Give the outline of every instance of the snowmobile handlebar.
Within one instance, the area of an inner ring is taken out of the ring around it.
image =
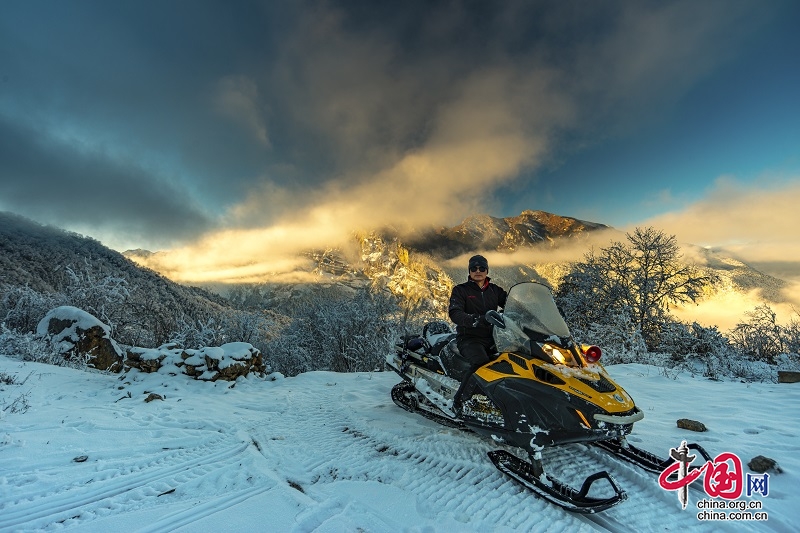
[[[505,323],[502,314],[495,310],[490,310],[486,312],[484,319],[489,323],[501,329],[505,329]]]

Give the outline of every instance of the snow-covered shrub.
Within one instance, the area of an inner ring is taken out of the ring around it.
[[[309,342],[308,333],[303,320],[298,317],[292,320],[277,337],[269,342],[264,353],[269,359],[272,369],[288,376],[294,376],[305,372],[322,368],[320,363],[313,353]]]
[[[312,370],[327,370],[339,372],[371,371],[381,367],[385,356],[392,348],[399,331],[398,309],[393,298],[382,292],[372,292],[365,289],[318,288],[299,302],[291,314],[292,322],[274,339],[267,344],[264,352],[275,370],[289,376]]]
[[[797,315],[793,316],[788,325],[783,328],[783,333],[786,351],[788,353],[800,355],[800,319]]]
[[[639,363],[652,364],[648,357],[648,351],[640,331],[630,318],[629,314],[625,308],[615,312],[611,312],[602,323],[593,322],[583,326],[571,327],[571,331],[576,341],[585,344],[598,345],[603,351],[603,361],[608,364],[631,363]]]
[[[193,320],[184,316],[179,319],[176,330],[169,334],[169,342],[184,348],[198,349],[207,346],[217,346],[225,342],[224,335],[220,323],[213,317],[207,317],[203,319],[197,319]]]
[[[267,344],[287,323],[286,317],[267,311],[225,310],[216,316],[192,320],[185,316],[178,320],[177,327],[168,337],[168,342],[187,349],[198,349],[208,346],[217,346],[232,342],[245,342],[254,346],[262,353],[266,355]]]
[[[6,412],[7,413],[14,414],[27,412],[31,405],[29,399],[31,390],[30,389],[17,395],[15,393],[8,396],[4,394],[0,396],[0,420]],[[22,386],[33,375],[33,371],[26,377],[20,381],[17,376],[0,371],[0,393],[6,389],[1,386]]]
[[[4,324],[0,324],[0,353],[21,358],[21,360],[83,369],[87,368],[90,356],[86,354],[79,354],[71,358],[67,359],[50,343],[49,339],[31,332],[22,332],[10,329]]]
[[[128,289],[128,282],[123,278],[109,275],[103,276],[98,275],[88,265],[79,271],[69,267],[65,269],[69,281],[63,290],[67,294],[69,305],[79,308],[91,314],[110,326],[113,332],[125,314],[124,305],[130,295]]]
[[[673,361],[682,362],[691,357],[704,357],[709,355],[732,354],[734,350],[727,338],[722,335],[715,326],[705,327],[695,322],[691,323],[676,321],[670,321],[663,325],[657,350],[671,355]]]
[[[267,313],[263,312],[254,312],[239,310],[232,310],[224,313],[221,318],[221,328],[225,337],[228,342],[238,341],[245,342],[255,345],[258,341],[267,337],[270,335],[271,324]]]
[[[663,366],[675,372],[689,371],[711,379],[737,379],[745,381],[775,381],[776,372],[774,365],[764,361],[756,360],[744,354],[725,336],[715,327],[704,327],[696,323],[676,322],[665,325],[659,350],[665,355]]]
[[[31,405],[29,400],[30,390],[21,394],[14,399],[10,401],[0,398],[0,416],[6,413],[14,414],[21,413],[25,413],[30,409]]]
[[[787,352],[783,329],[777,322],[777,315],[767,304],[757,306],[753,311],[745,313],[750,319],[746,322],[738,323],[730,333],[730,338],[740,351],[754,360],[775,364],[777,356]]]
[[[66,298],[62,293],[46,294],[38,292],[26,286],[19,286],[6,289],[0,298],[0,319],[9,329],[21,332],[34,332],[39,322],[49,310],[65,304]]]

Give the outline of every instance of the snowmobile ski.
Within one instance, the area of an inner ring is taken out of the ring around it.
[[[584,513],[595,513],[603,511],[625,500],[627,496],[625,492],[619,488],[614,479],[605,471],[598,472],[585,479],[579,491],[545,474],[541,466],[537,467],[504,450],[494,450],[488,453],[490,459],[498,469],[546,500],[570,511]],[[600,479],[606,479],[614,490],[614,495],[606,498],[589,497],[588,493],[594,482]]]
[[[610,453],[651,473],[659,474],[673,463],[673,459],[664,459],[652,453],[633,446],[626,442],[615,439],[611,440],[593,442],[594,445]],[[687,445],[690,450],[695,450],[707,461],[713,461],[708,452],[700,445],[693,443]]]

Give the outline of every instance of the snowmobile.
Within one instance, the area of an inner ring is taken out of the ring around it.
[[[459,355],[454,334],[446,322],[427,323],[421,335],[406,336],[398,342],[396,353],[386,356],[386,364],[404,379],[391,390],[392,400],[403,409],[417,413],[448,426],[471,431],[511,447],[517,454],[501,448],[488,453],[497,468],[545,499],[571,511],[589,513],[602,511],[626,499],[626,494],[605,470],[586,477],[578,490],[545,472],[542,457],[543,448],[573,443],[592,443],[621,458],[657,474],[672,463],[626,443],[625,437],[644,415],[624,389],[614,382],[600,363],[601,351],[597,346],[580,345],[575,342],[547,287],[534,281],[511,286],[503,313],[488,311],[485,317],[493,326],[497,357],[468,376],[471,365]],[[464,396],[454,410],[454,396],[465,378]],[[611,490],[594,490],[589,494],[593,484],[603,479]],[[707,452],[697,445],[690,445],[707,457]]]

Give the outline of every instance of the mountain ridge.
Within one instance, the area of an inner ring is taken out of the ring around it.
[[[382,286],[397,295],[437,301],[431,310],[441,314],[451,286],[466,279],[467,273],[460,260],[468,253],[493,253],[492,278],[506,288],[520,281],[536,280],[555,286],[568,269],[571,261],[561,260],[551,252],[604,231],[618,231],[606,225],[529,209],[514,217],[494,217],[485,214],[471,215],[455,226],[427,230],[406,238],[388,230],[362,233],[356,238],[359,251],[357,256],[334,250],[305,253],[307,273],[319,282],[348,285],[352,287]],[[52,292],[64,286],[66,266],[90,267],[98,276],[113,275],[132,280],[132,290],[156,299],[160,308],[188,309],[219,308],[229,306],[224,286],[208,284],[200,288],[174,282],[133,260],[132,256],[147,257],[154,253],[146,250],[127,251],[121,254],[90,238],[56,228],[44,226],[19,216],[0,212],[0,287],[23,286],[42,292]],[[720,250],[712,250],[695,246],[686,261],[694,261],[718,275],[721,281],[707,293],[707,298],[726,291],[746,294],[756,291],[767,302],[784,302],[782,291],[788,285],[784,280],[765,274]],[[534,253],[516,255],[527,250]],[[304,283],[289,283],[298,287]]]
[[[607,225],[558,215],[544,211],[525,210],[519,215],[508,217],[496,217],[486,214],[471,215],[465,218],[456,226],[425,230],[409,236],[405,236],[404,244],[414,251],[428,253],[446,260],[462,254],[481,250],[508,253],[546,243],[555,245],[559,239],[578,240],[592,232],[614,229]]]

